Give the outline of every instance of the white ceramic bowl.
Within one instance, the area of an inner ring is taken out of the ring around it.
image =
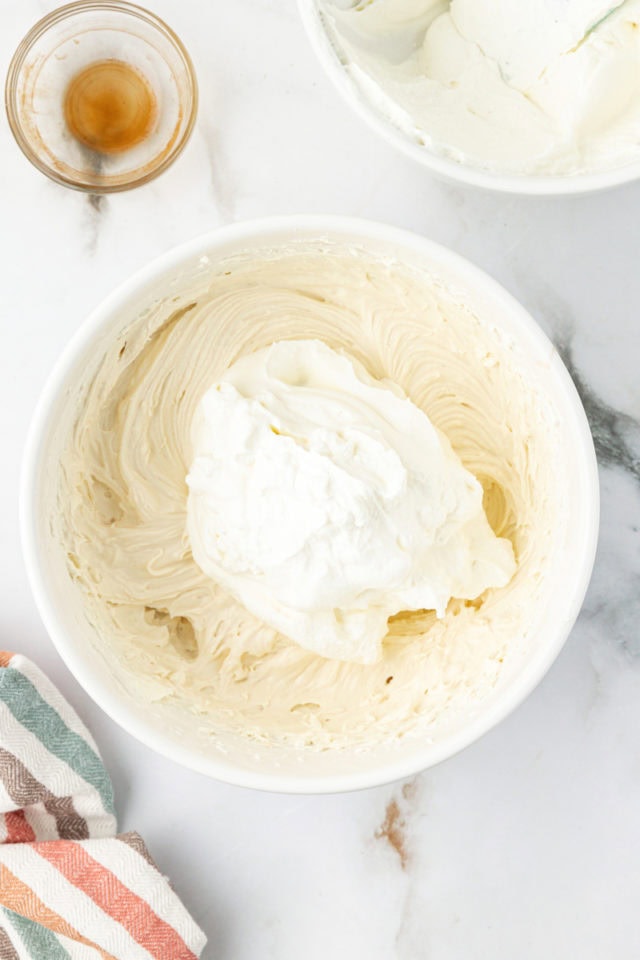
[[[344,66],[325,26],[317,0],[298,0],[299,9],[307,34],[325,72],[346,101],[360,117],[387,142],[422,165],[441,178],[501,192],[534,195],[575,195],[608,189],[640,178],[640,161],[610,170],[571,176],[531,175],[506,175],[489,172],[438,154],[414,140],[380,112],[352,80]]]
[[[68,346],[45,387],[32,423],[24,464],[21,505],[23,546],[31,583],[42,618],[61,656],[82,686],[112,719],[148,746],[190,768],[231,783],[284,792],[332,792],[375,785],[415,773],[457,753],[499,722],[531,692],[557,656],[580,610],[592,568],[598,528],[598,478],[592,438],[577,392],[555,349],[524,309],[492,279],[452,252],[414,234],[376,223],[331,217],[286,217],[233,225],[199,237],[157,259],[117,289],[88,318]],[[374,256],[393,257],[411,266],[427,270],[465,295],[479,314],[487,316],[519,345],[533,376],[542,379],[562,426],[566,462],[560,465],[573,492],[565,546],[559,553],[553,581],[558,587],[541,616],[540,626],[524,653],[504,672],[498,685],[470,722],[430,744],[417,739],[381,745],[370,751],[320,752],[266,747],[241,737],[221,734],[214,750],[209,739],[198,732],[198,720],[167,707],[153,712],[133,695],[119,679],[108,650],[85,615],[81,592],[69,577],[63,547],[53,539],[49,519],[55,507],[51,482],[75,416],[80,384],[99,364],[104,345],[156,299],[185,290],[214,262],[252,248],[288,244],[296,240],[327,240],[357,245]]]

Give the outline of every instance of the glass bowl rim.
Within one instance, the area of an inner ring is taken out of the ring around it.
[[[10,129],[19,147],[27,158],[38,170],[57,183],[85,193],[98,194],[121,192],[146,183],[160,175],[171,165],[184,149],[192,133],[197,115],[199,95],[195,69],[191,58],[181,39],[167,23],[154,13],[127,0],[76,0],[55,9],[36,22],[20,41],[11,59],[5,80],[5,107]],[[185,70],[190,96],[189,114],[183,132],[166,155],[157,165],[137,176],[134,171],[130,178],[116,183],[87,183],[59,171],[46,162],[33,147],[24,133],[17,102],[18,83],[26,58],[36,42],[54,26],[76,15],[90,12],[109,12],[120,13],[144,21],[164,36],[177,52]]]

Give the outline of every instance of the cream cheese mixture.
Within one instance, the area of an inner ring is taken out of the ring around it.
[[[200,729],[234,731],[262,740],[317,748],[362,745],[435,730],[473,709],[497,684],[505,658],[526,646],[548,587],[549,560],[562,536],[565,494],[554,473],[560,435],[553,409],[514,344],[436,277],[343,248],[310,246],[240,256],[214,267],[189,300],[179,296],[155,304],[104,347],[104,355],[78,403],[77,419],[60,468],[57,514],[69,568],[85,597],[88,616],[138,699],[176,703],[197,714]],[[317,340],[361,363],[370,377],[395,384],[431,421],[482,488],[485,512],[495,535],[511,541],[517,570],[505,586],[485,590],[476,600],[452,599],[439,619],[433,609],[403,612],[391,618],[378,660],[369,665],[328,658],[301,647],[255,617],[195,562],[188,530],[188,476],[196,455],[190,429],[204,395],[240,358],[287,340]]]
[[[498,173],[567,175],[613,169],[640,159],[640,0],[470,0],[318,0],[329,32],[347,72],[367,101],[413,139],[456,160]]]

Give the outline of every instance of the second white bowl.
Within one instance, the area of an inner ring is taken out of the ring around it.
[[[298,0],[300,14],[309,39],[326,74],[351,108],[383,139],[440,178],[500,192],[533,195],[576,195],[608,189],[640,178],[640,160],[614,169],[568,176],[538,175],[509,175],[490,172],[437,153],[410,136],[383,114],[351,78],[337,48],[329,35],[318,0]]]

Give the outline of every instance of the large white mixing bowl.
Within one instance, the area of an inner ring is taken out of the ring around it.
[[[598,478],[592,438],[578,394],[554,347],[522,307],[493,280],[455,254],[417,235],[376,223],[330,217],[299,216],[238,224],[201,236],[154,261],[117,289],[93,312],[69,344],[44,389],[29,435],[23,474],[21,517],[25,558],[39,610],[58,651],[86,692],[120,725],[151,748],[195,770],[234,784],[285,792],[330,792],[371,786],[412,774],[448,757],[474,741],[510,713],[538,683],[560,651],[579,612],[592,569],[598,528]],[[82,385],[99,365],[105,347],[154,301],[184,292],[216,262],[238,253],[319,239],[356,246],[375,257],[389,257],[426,271],[457,290],[480,316],[488,317],[516,343],[529,376],[542,386],[557,412],[563,434],[563,460],[554,467],[572,492],[565,541],[552,562],[550,598],[524,651],[507,664],[496,688],[463,726],[429,742],[410,738],[372,748],[321,752],[265,745],[223,732],[213,741],[192,713],[161,704],[152,707],[122,681],[108,643],[87,618],[81,588],[68,576],[65,550],[52,534],[50,518],[56,509],[55,480],[59,461],[78,411]]]

